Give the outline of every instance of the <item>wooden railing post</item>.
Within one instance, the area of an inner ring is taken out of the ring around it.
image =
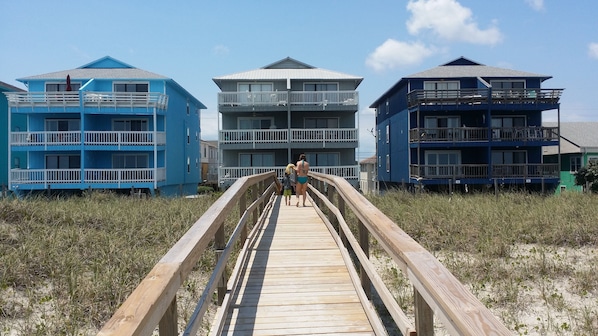
[[[216,251],[216,255],[215,266],[222,255],[223,250],[226,246],[224,226],[224,222],[222,222],[215,234],[214,241]],[[218,305],[221,305],[224,299],[227,290],[226,285],[227,281],[226,280],[227,274],[225,269],[220,279],[219,278],[217,289]]]
[[[254,184],[251,188],[251,201],[252,203],[256,200],[258,199],[258,186]],[[251,223],[252,223],[252,227],[257,223],[259,215],[259,207],[255,207],[253,213]]]
[[[336,198],[338,199],[338,203],[337,207],[342,217],[342,218],[346,218],[346,207],[344,198],[340,197]],[[344,231],[339,227],[339,234],[342,242],[345,247],[348,247],[348,242],[347,237]]]
[[[434,336],[433,315],[433,311],[418,291],[414,288],[415,321],[415,325],[416,331],[418,336]]]
[[[159,323],[159,336],[174,336],[178,335],[178,328],[177,301],[175,296],[167,309]]]
[[[369,259],[369,234],[367,229],[365,225],[360,221],[358,226],[359,234],[359,243],[362,250],[367,258]],[[362,287],[364,291],[368,298],[371,299],[371,281],[369,278],[363,265],[360,265],[360,278]]]
[[[332,225],[338,233],[339,231],[339,224],[338,219],[334,215],[331,208],[327,208],[327,216],[329,219]],[[328,185],[327,190],[327,197],[332,204],[335,204],[334,199],[336,192],[334,186],[330,185]]]
[[[247,193],[245,192],[239,199],[238,209],[239,211],[239,219],[242,217],[247,208]],[[248,233],[247,225],[244,225],[241,231],[240,238],[240,243],[241,247],[244,244],[246,239],[247,239]]]

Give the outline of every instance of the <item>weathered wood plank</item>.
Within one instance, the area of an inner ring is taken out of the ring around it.
[[[240,272],[241,277],[232,291],[231,299],[222,335],[308,335],[312,334],[359,335],[374,335],[372,328],[338,247],[327,228],[312,207],[282,206],[272,208],[270,216],[277,216],[266,221],[256,236],[256,240],[251,244],[245,262],[247,267]]]

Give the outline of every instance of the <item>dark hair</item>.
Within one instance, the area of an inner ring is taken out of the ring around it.
[[[305,160],[306,159],[306,155],[305,154],[301,154],[299,157],[300,160]]]

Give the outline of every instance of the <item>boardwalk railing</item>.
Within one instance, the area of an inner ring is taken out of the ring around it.
[[[274,172],[240,178],[210,207],[154,267],[100,331],[97,335],[151,335],[158,325],[160,336],[171,336],[178,335],[177,292],[188,277],[202,254],[206,252],[208,246],[213,240],[219,260],[200,301],[208,301],[216,288],[220,304],[226,292],[225,269],[227,258],[237,241],[245,242],[247,235],[247,226],[250,215],[252,224],[257,223],[258,217],[264,210],[266,204],[272,196],[279,193],[280,185]],[[229,242],[225,244],[225,220],[237,205],[242,216],[230,237]],[[194,312],[192,320],[199,320],[207,309],[208,305],[198,305],[199,309]],[[193,330],[197,330],[198,325],[192,325]],[[252,203],[246,206],[249,199]]]
[[[434,256],[408,235],[341,177],[310,172],[311,180],[310,191],[318,208],[326,208],[322,213],[327,215],[332,225],[337,227],[340,238],[346,246],[354,251],[359,263],[362,285],[366,293],[370,293],[372,284],[403,335],[425,336],[434,334],[434,313],[450,335],[513,335],[510,331],[462,284]],[[370,235],[378,242],[399,267],[414,288],[415,327],[413,328],[374,269],[369,259],[369,239]],[[358,219],[358,238],[354,237],[344,219],[347,205]]]
[[[430,253],[409,236],[357,191],[342,177],[312,172],[309,193],[317,211],[326,224],[332,226],[338,234],[335,239],[354,252],[362,286],[367,296],[371,299],[371,290],[373,286],[402,334],[412,336],[426,336],[434,334],[434,314],[451,335],[513,335],[510,331],[461,283]],[[230,254],[237,243],[247,244],[248,228],[264,220],[276,194],[280,193],[280,185],[274,171],[266,173],[243,177],[236,181],[201,217],[155,266],[104,326],[98,335],[151,335],[157,326],[161,336],[178,335],[177,292],[188,278],[194,266],[213,240],[217,262],[196,308],[189,320],[184,335],[195,335],[199,328],[199,323],[207,310],[213,294],[217,291],[217,304],[222,304],[227,291],[228,276],[225,271]],[[412,325],[376,272],[369,259],[369,243],[371,235],[396,263],[414,288],[415,327]],[[225,233],[225,221],[238,205],[240,219],[232,232]],[[346,208],[351,210],[358,220],[357,239],[345,221]],[[225,236],[231,237],[225,243]]]

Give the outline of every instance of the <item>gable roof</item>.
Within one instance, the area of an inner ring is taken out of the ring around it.
[[[560,125],[561,149],[561,154],[576,153],[594,152],[598,153],[598,126],[598,122],[561,122]],[[544,148],[544,153],[545,155],[558,153],[556,148],[548,148]],[[543,122],[543,126],[550,127],[555,127],[559,124],[556,122]]]
[[[318,68],[298,61],[289,57],[283,59],[258,69],[242,72],[216,77],[212,80],[222,89],[221,82],[228,81],[249,81],[272,80],[285,80],[289,79],[296,80],[350,80],[355,81],[355,88],[360,84],[363,78],[329,70]]]
[[[68,74],[72,80],[85,80],[93,78],[112,79],[148,80],[153,79],[159,79],[166,80],[170,78],[144,70],[136,68],[109,56],[106,56],[97,60],[77,68],[21,78],[16,80],[25,83],[34,80],[64,80]]]
[[[4,82],[0,81],[0,92],[24,92],[26,91],[22,89],[9,84]]]
[[[370,105],[371,108],[375,108],[381,100],[392,94],[400,88],[407,84],[410,79],[434,79],[467,78],[538,78],[542,81],[552,78],[552,76],[496,67],[488,66],[482,64],[468,59],[464,57],[461,57],[437,67],[403,77],[393,86],[388,90],[379,98]]]

